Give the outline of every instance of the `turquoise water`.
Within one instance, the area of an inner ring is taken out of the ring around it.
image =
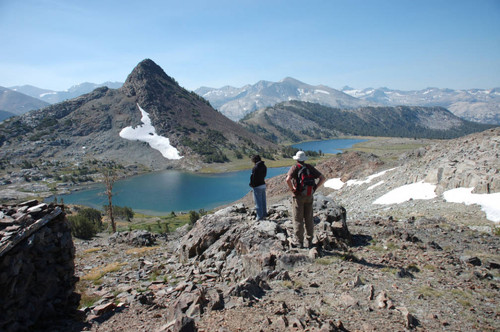
[[[130,207],[135,211],[155,215],[165,215],[172,211],[209,210],[215,207],[233,202],[241,198],[250,192],[249,181],[251,170],[218,174],[197,174],[180,171],[170,170],[133,177],[118,181],[114,184],[113,193],[113,205]],[[98,209],[107,204],[107,198],[104,194],[104,185],[97,185],[92,189],[75,192],[71,194],[58,196],[58,199],[63,198],[66,204],[80,204]],[[340,149],[347,148],[363,140],[350,140],[335,140],[311,142],[294,145],[299,148],[316,151],[320,150],[325,153],[339,153]],[[288,172],[288,167],[268,168],[267,179]],[[290,165],[294,164],[291,159]]]
[[[332,139],[334,140],[314,141],[306,142],[293,145],[292,146],[306,151],[306,150],[319,152],[320,150],[324,153],[328,153],[333,154],[341,153],[343,151],[340,149],[346,149],[351,147],[355,144],[366,141],[368,141],[363,139]]]
[[[243,197],[250,191],[249,182],[251,170],[218,174],[196,174],[172,170],[138,176],[115,182],[113,189],[113,205],[131,207],[134,211],[157,215],[163,215],[175,211],[186,211],[203,209],[208,210],[215,207],[230,203]],[[104,185],[97,185],[92,189],[80,191],[67,195],[62,195],[57,198],[63,198],[65,204],[79,204],[101,209],[103,205],[107,205],[107,198],[104,194]],[[288,167],[281,168],[268,168],[268,178],[288,172]]]

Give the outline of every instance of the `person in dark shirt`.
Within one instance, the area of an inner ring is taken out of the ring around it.
[[[314,233],[313,210],[313,195],[317,188],[321,186],[327,179],[313,166],[304,162],[307,160],[306,154],[302,151],[298,151],[293,158],[297,163],[290,168],[287,174],[286,182],[293,196],[292,204],[293,214],[294,237],[292,245],[300,248],[304,247],[309,248],[311,247]],[[314,180],[312,188],[301,188],[298,177],[300,169],[305,167],[309,168],[310,177]],[[304,227],[306,235],[304,240]],[[316,183],[316,179],[320,180]]]
[[[266,189],[265,178],[267,174],[267,168],[259,155],[255,155],[250,158],[255,165],[252,170],[250,178],[250,187],[252,187],[254,200],[256,207],[257,220],[261,220],[265,219],[267,215],[266,196]]]

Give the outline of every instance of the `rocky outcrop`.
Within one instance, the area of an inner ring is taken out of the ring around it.
[[[238,282],[246,278],[254,277],[264,272],[283,270],[316,258],[323,249],[343,248],[349,245],[351,241],[351,237],[347,227],[345,209],[337,204],[330,198],[318,194],[316,198],[315,232],[313,242],[313,247],[310,251],[291,253],[287,250],[292,246],[293,230],[293,224],[288,214],[289,208],[283,205],[275,205],[269,208],[269,219],[258,222],[249,218],[250,212],[244,205],[234,205],[202,218],[194,225],[193,229],[180,240],[181,245],[178,250],[178,255],[181,261],[190,261],[202,270],[216,273],[220,279],[234,282]]]
[[[78,305],[78,297],[73,294],[76,280],[75,275],[74,259],[75,251],[69,227],[66,221],[64,213],[60,207],[32,201],[28,201],[17,206],[1,206],[0,215],[0,331],[16,331],[28,329],[36,324],[43,325],[43,321],[59,316],[64,316]]]
[[[150,246],[155,245],[157,235],[151,233],[144,230],[137,230],[129,232],[128,231],[122,232],[117,232],[111,235],[109,239],[109,243],[126,243],[137,247]]]
[[[436,193],[441,194],[447,190],[460,187],[473,188],[475,193],[483,193],[488,194],[500,191],[500,178],[499,174],[500,166],[500,126],[477,134],[471,135],[431,146],[426,149],[415,150],[411,155],[403,158],[411,157],[411,163],[406,163],[403,170],[409,179],[417,181],[424,180],[429,183],[437,184]]]

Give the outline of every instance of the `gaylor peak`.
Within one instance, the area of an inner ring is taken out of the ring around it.
[[[153,61],[149,59],[145,59],[138,64],[129,75],[125,83],[126,84],[132,80],[137,79],[158,78],[159,77],[173,81],[173,79],[166,74],[160,66],[159,66]]]
[[[154,91],[160,89],[165,86],[171,86],[175,87],[178,86],[176,81],[165,73],[162,68],[153,61],[149,59],[145,59],[136,66],[128,76],[121,90],[127,91],[129,95],[134,95],[141,89],[153,90]]]

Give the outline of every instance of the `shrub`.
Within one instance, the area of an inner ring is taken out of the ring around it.
[[[113,206],[113,215],[114,217],[124,219],[130,222],[134,215],[133,209],[129,207],[122,207],[114,205]],[[103,207],[105,212],[108,213],[108,205],[104,205]]]
[[[72,235],[78,238],[85,239],[90,239],[103,229],[102,219],[100,211],[92,208],[85,208],[80,210],[77,215],[68,216],[68,220],[70,224]]]
[[[82,215],[79,214],[74,216],[68,216],[68,220],[71,228],[71,232],[73,236],[78,238],[87,240],[90,239],[98,233],[98,228],[95,223],[91,220]]]
[[[195,211],[190,211],[189,214],[190,221],[190,225],[194,225],[199,218],[200,218],[200,214]]]
[[[102,220],[102,216],[100,211],[96,209],[90,208],[84,208],[78,212],[78,215],[80,215],[86,218],[94,223],[98,228],[100,231],[103,227]]]

